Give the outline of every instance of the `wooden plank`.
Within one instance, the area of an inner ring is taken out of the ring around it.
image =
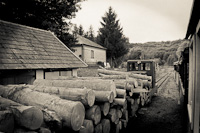
[[[192,108],[190,104],[187,104],[187,107],[189,119],[190,125],[192,122]]]
[[[194,65],[195,66],[194,71],[194,122],[193,120],[194,124],[193,130],[195,133],[199,133],[199,96],[198,81],[198,77],[199,77],[197,73],[198,73],[199,69],[198,68],[199,65],[197,64],[200,63],[199,61],[200,55],[199,55],[200,53],[198,51],[199,46],[197,44],[198,41],[197,40],[198,36],[197,38],[197,35],[195,35],[195,43],[193,45],[194,58],[193,59],[195,60]]]
[[[189,116],[190,122],[190,126],[192,130],[193,126],[193,111],[192,111],[194,104],[193,100],[194,96],[194,89],[193,82],[194,84],[193,80],[194,82],[193,75],[194,75],[193,66],[194,61],[193,58],[193,41],[191,41],[189,49],[189,80],[188,95],[188,105],[190,105],[191,111]],[[189,110],[188,108],[188,112],[189,114]]]
[[[198,34],[196,37],[196,87],[197,91],[196,96],[197,94],[197,100],[196,98],[197,102],[197,104],[196,102],[198,109],[197,108],[198,112],[197,111],[198,115],[197,114],[198,118],[197,116],[198,122],[198,129],[197,129],[199,133],[199,129],[200,115],[200,87],[199,89],[200,83],[199,81],[200,77],[200,37]]]
[[[189,81],[188,94],[188,104],[190,104],[191,106],[192,102],[192,90],[193,92],[192,84],[192,80],[193,82],[192,77],[193,73],[192,68],[193,61],[192,54],[192,50],[193,49],[189,48]]]
[[[195,49],[194,51],[195,47],[193,46],[195,43],[195,36],[193,36],[192,39],[193,44],[192,47],[192,55],[191,55],[193,59],[192,66],[192,90],[193,88],[192,93],[192,117],[191,130],[193,130],[194,124],[194,111],[195,103],[194,99],[195,95],[194,97],[195,91],[194,85],[195,81],[195,77],[194,79],[196,73],[195,70]]]
[[[183,97],[185,94],[185,90],[183,86],[182,80],[181,79],[179,74],[179,84]]]

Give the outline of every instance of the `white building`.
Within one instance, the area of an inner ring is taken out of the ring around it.
[[[78,35],[77,34],[77,38],[78,42],[72,47],[74,51],[74,53],[78,56],[85,62],[89,65],[95,64],[99,62],[106,62],[106,48],[82,36]]]

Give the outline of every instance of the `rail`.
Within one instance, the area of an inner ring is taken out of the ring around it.
[[[169,77],[171,73],[166,73],[166,74],[157,80],[156,81],[156,87],[159,88],[166,82]]]

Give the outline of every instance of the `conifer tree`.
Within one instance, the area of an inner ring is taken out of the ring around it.
[[[90,25],[88,33],[88,39],[92,40],[90,41],[95,41],[95,36],[94,31],[92,25]]]
[[[84,36],[84,30],[82,25],[79,25],[78,32],[79,35]]]
[[[120,26],[119,21],[118,19],[117,21],[117,14],[113,11],[112,7],[109,7],[109,9],[102,18],[101,26],[102,26],[99,30],[97,38],[97,43],[107,48],[107,56],[108,62],[109,60],[112,67],[113,67],[116,59],[121,57],[127,53],[128,52],[127,41],[128,40],[123,34],[123,28]]]

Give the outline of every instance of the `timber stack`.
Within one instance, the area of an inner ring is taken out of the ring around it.
[[[7,132],[26,132],[30,131],[35,132],[60,132],[67,131],[85,133],[108,133],[113,132],[117,133],[124,128],[126,128],[129,118],[135,116],[139,106],[143,106],[150,101],[149,91],[151,90],[151,77],[145,75],[133,74],[129,72],[123,72],[99,69],[99,77],[62,78],[51,80],[43,79],[35,81],[33,85],[5,85],[7,86],[0,85],[0,131]]]

